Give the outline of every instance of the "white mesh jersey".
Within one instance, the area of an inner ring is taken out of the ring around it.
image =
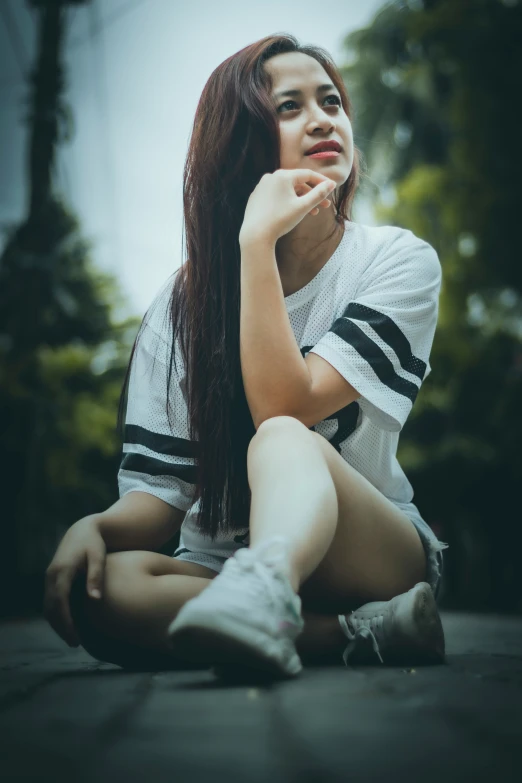
[[[422,384],[431,371],[429,357],[436,328],[442,268],[434,248],[408,230],[390,226],[374,227],[346,221],[343,239],[329,260],[307,285],[284,299],[288,315],[303,358],[310,351],[323,357],[362,395],[355,401],[315,425],[314,429],[326,438],[342,457],[405,513],[420,517],[413,501],[413,490],[396,457],[399,436]],[[144,321],[145,325],[131,367],[122,461],[118,476],[120,497],[134,490],[151,493],[187,513],[181,529],[180,548],[228,557],[240,545],[248,545],[248,529],[215,539],[201,535],[194,523],[199,502],[193,503],[195,472],[195,448],[188,438],[188,417],[185,393],[185,376],[181,352],[176,345],[177,373],[173,364],[170,397],[172,430],[166,417],[166,384],[171,341],[171,328],[167,306],[173,280],[172,275],[155,299]]]

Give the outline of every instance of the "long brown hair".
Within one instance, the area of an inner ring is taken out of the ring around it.
[[[247,450],[255,429],[245,395],[240,364],[240,250],[238,238],[249,196],[263,175],[280,169],[280,141],[278,119],[270,94],[272,82],[263,65],[270,57],[287,52],[300,52],[315,58],[323,67],[340,93],[343,108],[350,118],[352,109],[342,78],[329,54],[320,47],[300,44],[293,35],[278,34],[266,37],[240,50],[218,66],[207,81],[198,104],[184,170],[183,201],[187,259],[176,273],[169,304],[172,332],[172,347],[166,394],[167,415],[170,424],[168,396],[176,343],[178,338],[185,365],[190,444],[188,451],[196,457],[194,501],[201,499],[196,523],[200,531],[214,540],[217,535],[248,527],[251,496],[247,472]],[[360,154],[356,147],[350,177],[334,193],[335,221],[340,224],[349,219],[359,177]],[[141,328],[134,342],[119,403],[117,427],[124,441],[123,414],[132,360],[140,334]]]

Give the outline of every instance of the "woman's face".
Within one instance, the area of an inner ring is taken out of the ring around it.
[[[273,79],[272,95],[278,115],[281,140],[281,169],[309,168],[327,176],[341,186],[348,178],[352,169],[354,154],[352,125],[342,106],[340,94],[319,62],[310,56],[299,52],[291,52],[274,56],[266,62],[264,66]],[[305,153],[320,141],[337,141],[342,149],[337,156],[309,157]],[[283,93],[296,90],[301,92],[289,95]]]

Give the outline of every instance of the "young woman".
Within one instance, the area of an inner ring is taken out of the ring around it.
[[[442,269],[434,249],[409,231],[395,227],[371,227],[351,222],[351,208],[358,181],[359,157],[353,141],[350,102],[338,70],[324,49],[300,45],[291,35],[273,35],[252,44],[223,62],[211,75],[198,104],[185,171],[184,195],[187,259],[159,293],[145,317],[132,352],[120,406],[119,426],[126,401],[123,455],[119,476],[120,500],[107,511],[82,519],[67,532],[48,570],[46,616],[61,635],[101,659],[129,666],[140,660],[146,666],[184,660],[215,666],[222,675],[241,665],[284,676],[296,676],[305,661],[332,654],[340,660],[444,661],[444,638],[436,603],[444,549],[413,503],[413,490],[396,458],[398,439],[421,385],[430,372],[429,357],[437,321]],[[180,545],[172,557],[157,552],[181,527]],[[85,572],[88,590],[75,578]],[[70,606],[64,599],[74,582]]]

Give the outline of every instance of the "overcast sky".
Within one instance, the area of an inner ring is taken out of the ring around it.
[[[243,47],[267,35],[279,32],[293,33],[302,43],[314,43],[327,49],[340,67],[345,62],[341,42],[347,33],[368,24],[385,0],[332,0],[325,6],[315,0],[267,0],[257,3],[240,0],[192,0],[183,3],[172,0],[97,0],[89,6],[68,11],[69,26],[65,51],[67,96],[74,118],[75,130],[72,142],[60,148],[58,183],[79,219],[85,236],[94,241],[93,259],[97,267],[115,273],[129,304],[125,312],[143,315],[162,283],[181,264],[182,210],[182,174],[190,133],[199,96],[212,71],[225,59]],[[23,122],[27,89],[24,74],[34,62],[36,38],[35,17],[23,0],[0,0],[5,9],[0,20],[0,225],[21,220],[25,212],[27,195],[25,176],[27,133]]]

